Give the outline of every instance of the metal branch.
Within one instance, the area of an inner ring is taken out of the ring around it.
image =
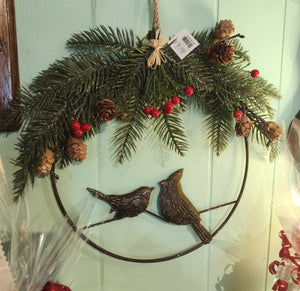
[[[88,229],[96,226],[101,225],[117,220],[116,218],[110,218],[112,219],[108,219],[103,221],[88,225],[82,228],[84,229]]]

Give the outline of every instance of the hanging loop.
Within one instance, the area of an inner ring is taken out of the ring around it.
[[[153,22],[152,26],[156,29],[160,29],[159,11],[159,6],[158,1],[160,0],[154,0],[154,5],[153,18]]]

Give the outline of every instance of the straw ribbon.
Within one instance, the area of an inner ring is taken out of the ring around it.
[[[167,60],[163,54],[160,50],[163,46],[164,45],[168,42],[168,38],[166,36],[161,42],[161,33],[160,29],[157,29],[155,39],[150,39],[147,45],[155,49],[154,50],[147,60],[147,64],[149,68],[154,69],[161,65],[162,62],[166,63]]]

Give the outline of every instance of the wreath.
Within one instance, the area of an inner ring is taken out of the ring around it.
[[[199,44],[181,60],[174,50],[174,43],[178,42],[180,36],[176,36],[170,41],[161,38],[163,34],[159,25],[158,13],[154,14],[153,28],[142,38],[136,37],[131,30],[100,26],[72,35],[66,45],[70,55],[51,64],[49,68],[39,73],[29,86],[22,88],[19,98],[11,101],[8,116],[8,122],[21,121],[22,125],[18,142],[16,146],[19,153],[14,163],[19,169],[14,173],[14,200],[22,197],[29,181],[33,184],[37,176],[49,174],[55,164],[57,168],[62,169],[74,162],[82,162],[88,153],[84,141],[98,133],[102,127],[113,120],[120,123],[112,137],[111,143],[115,161],[122,163],[130,158],[137,149],[137,142],[142,139],[147,128],[157,136],[157,146],[161,142],[182,157],[188,149],[188,143],[181,115],[191,108],[205,114],[204,124],[210,146],[216,155],[220,155],[226,148],[233,133],[242,138],[251,135],[260,144],[270,150],[270,158],[274,159],[279,152],[278,143],[282,130],[278,124],[270,120],[274,113],[269,102],[271,98],[280,99],[279,91],[259,75],[259,71],[249,69],[251,59],[241,45],[239,39],[245,37],[240,34],[234,34],[235,28],[231,20],[222,20],[212,29],[192,33],[190,38],[181,39],[188,48],[193,41]]]

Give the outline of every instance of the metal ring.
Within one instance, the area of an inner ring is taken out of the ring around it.
[[[131,262],[140,263],[154,263],[168,261],[185,255],[190,253],[203,246],[205,243],[201,242],[183,251],[168,256],[151,259],[140,259],[127,257],[119,255],[115,253],[109,251],[101,247],[81,232],[80,231],[79,235],[84,241],[92,247],[105,254],[120,260]],[[245,188],[248,173],[249,155],[249,150],[247,138],[244,138],[246,158],[244,173],[242,184],[238,195],[231,210],[220,226],[212,233],[212,238],[224,227],[231,217],[236,209],[239,203]],[[56,201],[61,212],[66,219],[72,229],[76,232],[79,230],[68,214],[60,198],[58,190],[56,184],[56,176],[53,172],[50,176],[53,191]]]

